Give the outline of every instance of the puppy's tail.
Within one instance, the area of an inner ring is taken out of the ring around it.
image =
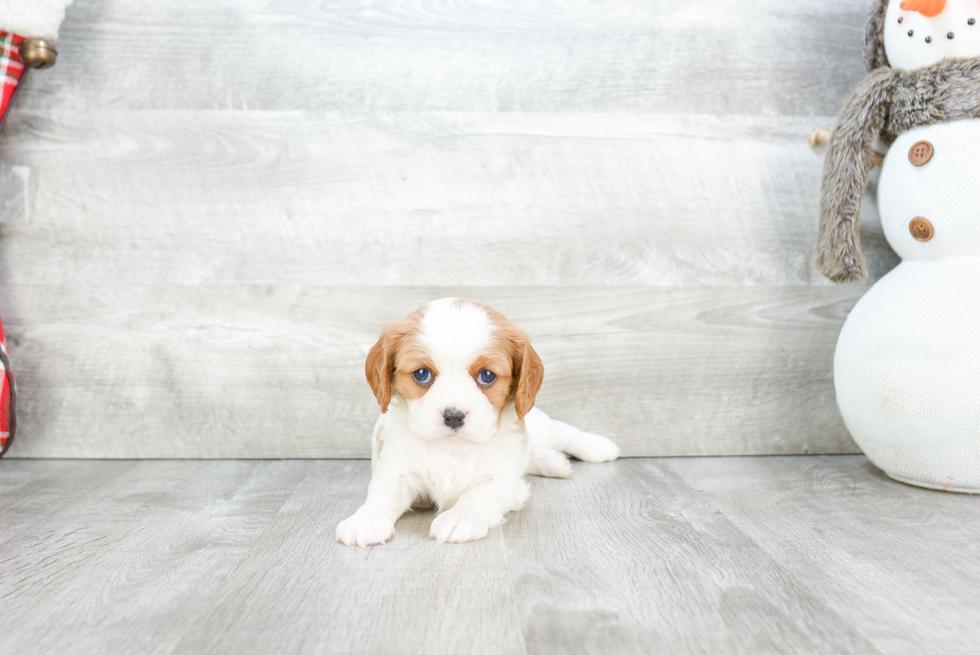
[[[621,454],[619,447],[607,437],[583,431],[563,422],[552,419],[540,409],[534,408],[525,417],[525,427],[527,432],[529,452],[533,453],[540,449],[550,449],[563,452],[585,462],[604,462],[616,460]]]

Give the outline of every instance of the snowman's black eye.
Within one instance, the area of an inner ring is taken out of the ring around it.
[[[951,40],[954,39],[954,34],[955,33],[951,32],[947,34],[947,38]]]
[[[931,43],[932,41],[932,40],[931,36],[927,36],[925,39],[926,44],[927,43]]]
[[[908,32],[908,36],[911,37],[913,36],[914,32],[913,30],[909,30]]]

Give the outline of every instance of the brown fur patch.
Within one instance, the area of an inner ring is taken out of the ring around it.
[[[422,397],[431,388],[431,384],[422,386],[414,378],[414,372],[424,368],[429,369],[432,374],[432,382],[439,373],[428,353],[417,341],[413,335],[405,339],[401,348],[397,354],[392,384],[394,390],[407,400],[414,400]]]
[[[388,323],[385,327],[380,338],[370,350],[365,363],[365,373],[368,381],[383,413],[387,411],[390,402],[393,376],[395,375],[399,353],[406,344],[407,339],[418,332],[419,327],[424,311],[424,307],[416,310],[403,320]]]
[[[512,375],[512,364],[510,353],[503,347],[495,345],[493,349],[477,357],[470,366],[469,373],[477,382],[479,388],[487,397],[491,404],[499,415],[511,397],[514,381]],[[482,370],[489,370],[498,377],[490,386],[484,386],[479,384],[478,376]]]
[[[543,382],[544,374],[543,362],[534,350],[526,333],[515,325],[502,314],[486,304],[470,300],[458,299],[457,304],[468,303],[484,310],[496,328],[495,341],[488,353],[489,357],[495,354],[510,360],[510,380],[505,404],[513,399],[518,416],[522,419],[533,407],[536,397]],[[494,372],[500,375],[497,371],[489,368]]]

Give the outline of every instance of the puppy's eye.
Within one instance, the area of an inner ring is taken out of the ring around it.
[[[432,372],[428,369],[424,368],[422,369],[416,370],[413,374],[415,381],[422,385],[428,385],[432,380]]]
[[[488,370],[481,370],[477,377],[479,384],[486,386],[490,385],[497,379],[497,375],[492,372]]]

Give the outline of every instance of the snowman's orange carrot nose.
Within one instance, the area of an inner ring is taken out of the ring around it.
[[[943,12],[946,6],[946,0],[903,0],[901,4],[901,9],[908,11],[915,11],[922,14],[927,17],[933,17],[938,15]]]

